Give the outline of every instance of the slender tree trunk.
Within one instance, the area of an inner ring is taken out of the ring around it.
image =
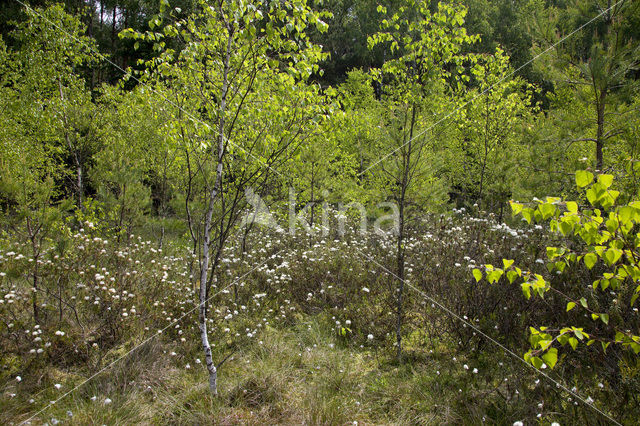
[[[411,160],[413,132],[415,124],[416,110],[415,104],[413,105],[409,135],[409,139],[406,152],[403,156],[403,166],[399,202],[399,225],[397,243],[397,275],[399,282],[397,290],[397,318],[396,329],[397,359],[400,363],[402,355],[402,336],[401,331],[403,319],[403,305],[405,270],[405,253],[404,244],[405,222],[405,211],[406,193],[409,183],[409,177],[411,164]]]
[[[196,292],[196,279],[194,279],[194,260],[198,252],[199,230],[194,230],[193,220],[189,206],[189,204],[191,197],[192,183],[194,175],[192,172],[189,152],[188,148],[185,148],[185,155],[187,171],[186,193],[185,200],[185,209],[189,232],[192,239],[192,256],[189,263],[189,278],[192,285],[194,293]],[[185,140],[184,128],[181,126],[181,134],[183,143]],[[182,119],[181,112],[179,112],[179,118]]]
[[[128,50],[124,50],[122,54],[122,69],[126,69],[128,65]],[[123,28],[129,28],[129,9],[124,9],[126,10],[123,10],[124,17]]]
[[[218,138],[217,151],[217,162],[215,182],[209,196],[209,202],[205,222],[202,251],[202,258],[200,275],[199,308],[199,327],[206,365],[209,375],[209,384],[210,390],[213,395],[217,395],[217,368],[213,361],[210,344],[208,340],[207,327],[208,285],[208,269],[209,263],[213,212],[215,207],[215,201],[220,191],[222,183],[222,174],[224,151],[224,139],[226,103],[228,88],[228,79],[232,38],[231,29],[227,25],[228,38],[224,64],[223,78],[219,108]]]
[[[359,163],[358,176],[359,176],[363,173],[364,169],[364,162],[362,146],[359,135],[357,138],[358,143]]]
[[[100,0],[100,25],[98,29],[99,33],[100,32],[104,31],[104,0]],[[103,78],[103,75],[102,66],[99,66],[97,70],[97,84],[101,83]],[[97,67],[92,67],[93,70]]]
[[[310,224],[312,228],[314,224],[314,222],[315,202],[314,195],[315,179],[314,168],[315,164],[316,163],[312,162],[311,167],[311,190],[310,197],[311,211]]]
[[[159,205],[158,212],[161,222],[160,226],[161,228],[161,232],[159,244],[159,248],[162,249],[164,241],[165,233],[166,205],[167,179],[167,170],[168,166],[167,161],[167,155],[165,154],[163,158],[163,175],[160,193],[160,200]]]
[[[90,10],[88,20],[87,29],[87,33],[89,37],[93,37],[94,16],[95,8],[95,0],[92,0],[88,3],[90,3]]]
[[[488,158],[489,148],[488,134],[489,130],[489,99],[487,95],[486,100],[486,111],[485,120],[484,143],[484,154],[482,162],[480,181],[478,195],[477,199],[481,201],[484,187],[484,179],[486,170],[486,166]]]
[[[244,260],[248,249],[247,244],[248,237],[251,230],[255,222],[257,215],[257,208],[255,208],[252,214],[252,220],[247,222],[244,231],[241,244],[241,260]],[[238,285],[237,281],[234,281],[234,299],[236,304],[240,303],[239,302],[239,298]]]
[[[63,317],[63,309],[62,288],[63,286],[61,278],[58,281],[58,299],[59,319],[59,323],[62,323]]]
[[[39,316],[38,301],[37,297],[39,280],[39,260],[40,252],[36,237],[37,231],[32,228],[31,222],[29,218],[27,218],[27,230],[31,241],[33,257],[34,260],[33,265],[32,297],[32,305],[34,321],[37,324],[39,321]]]
[[[403,319],[403,303],[404,281],[404,266],[405,262],[404,255],[404,211],[405,191],[406,187],[402,186],[399,207],[399,225],[397,243],[397,271],[396,273],[399,281],[397,291],[397,318],[396,329],[397,359],[400,363],[402,354],[402,336],[401,331]]]
[[[126,195],[127,187],[126,183],[125,183],[122,188],[121,194],[122,198],[120,209],[118,228],[118,231],[117,242],[120,242],[121,230],[122,232],[123,226],[125,213],[126,201]]]
[[[83,172],[82,165],[78,151],[73,145],[69,136],[69,125],[66,113],[63,106],[62,114],[64,130],[63,130],[66,143],[70,151],[73,156],[77,171],[76,187],[76,191],[78,208],[82,209],[83,191],[84,191],[83,184]],[[59,94],[62,102],[66,101],[65,100],[61,80],[58,79]]]
[[[90,0],[90,9],[87,30],[88,35],[90,38],[94,38],[94,33],[93,29],[94,25],[94,16],[96,9],[95,0]],[[95,87],[95,77],[96,75],[95,68],[91,67],[90,90],[93,91]]]
[[[78,192],[77,196],[78,206],[81,210],[83,207],[83,193],[84,189],[83,184],[83,172],[82,167],[79,163],[79,160],[77,155],[76,154],[77,172],[77,188]]]
[[[602,89],[598,98],[598,102],[596,103],[597,113],[597,123],[596,146],[596,170],[603,170],[603,157],[604,135],[605,108],[606,94],[606,89]]]
[[[38,324],[39,320],[39,316],[37,296],[38,286],[38,279],[39,273],[37,264],[34,268],[33,276],[32,297],[32,304],[34,323]],[[38,259],[33,260],[38,262]]]
[[[113,53],[115,53],[116,33],[117,6],[114,5],[113,11],[112,14],[112,22],[111,41],[112,49]]]
[[[606,82],[603,86],[599,88],[596,82],[598,80],[592,74],[592,82],[594,89],[597,122],[596,145],[596,169],[600,171],[604,168],[603,167],[604,128],[605,120],[606,98],[608,87]],[[608,42],[611,35],[611,25],[612,21],[611,0],[608,0],[608,5],[607,12],[605,16],[605,21],[606,27],[605,34],[602,40],[603,45],[603,49],[606,53],[609,49]]]

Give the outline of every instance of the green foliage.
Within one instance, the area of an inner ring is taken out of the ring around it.
[[[502,205],[518,190],[518,181],[513,177],[523,173],[518,173],[523,149],[522,133],[532,125],[537,108],[531,104],[533,88],[522,80],[510,76],[509,58],[499,47],[493,55],[484,58],[472,68],[472,77],[475,82],[475,88],[464,93],[459,99],[461,110],[456,113],[457,132],[455,136],[457,140],[448,153],[447,165],[451,170],[451,186],[475,202],[481,201],[493,210]]]
[[[172,153],[167,146],[166,137],[163,132],[164,117],[161,110],[157,108],[156,100],[139,89],[124,93],[119,90],[105,87],[100,99],[100,106],[103,112],[102,118],[105,123],[101,130],[101,139],[104,145],[100,152],[94,156],[94,162],[90,175],[95,185],[99,197],[105,204],[113,227],[130,233],[140,225],[144,215],[150,213],[152,198],[152,186],[157,186],[156,180],[164,173],[170,173],[173,169],[164,163],[161,153],[170,157]]]
[[[412,104],[422,100],[422,96],[430,93],[430,89],[449,83],[453,88],[458,87],[465,78],[463,63],[467,61],[475,62],[475,56],[462,54],[464,47],[476,41],[479,36],[468,36],[463,25],[466,10],[462,7],[439,3],[435,13],[430,10],[428,2],[410,0],[401,6],[398,12],[382,20],[381,30],[367,40],[371,48],[384,43],[393,55],[399,53],[399,57],[386,61],[380,69],[373,71],[373,75],[379,79],[384,75],[390,78],[394,87],[391,99],[402,104]],[[386,8],[379,6],[377,12],[386,13]]]
[[[80,65],[92,63],[92,57],[87,48],[92,42],[83,35],[80,20],[64,13],[60,5],[29,13],[29,20],[16,28],[12,35],[20,46],[20,50],[7,52],[3,49],[4,62],[3,67],[2,103],[3,136],[1,140],[3,156],[1,177],[4,196],[11,203],[28,210],[33,210],[65,195],[69,195],[74,191],[64,191],[61,181],[71,174],[65,162],[70,155],[84,162],[95,143],[89,128],[93,106],[83,86],[83,81],[74,74],[74,69]],[[58,37],[56,28],[62,28],[64,35]]]
[[[640,47],[637,41],[637,30],[630,27],[638,20],[638,10],[631,2],[625,1],[617,3],[579,0],[565,6],[547,6],[541,1],[532,2],[529,23],[533,37],[533,54],[542,56],[533,65],[556,89],[554,94],[550,96],[553,113],[558,115],[554,138],[563,149],[580,150],[590,153],[585,156],[587,161],[595,160],[595,167],[599,169],[614,164],[620,134],[624,133],[625,121],[633,114],[629,104],[637,86],[633,74],[638,65],[638,54]],[[588,23],[594,27],[594,31],[573,31]],[[579,118],[575,120],[569,119],[568,115]],[[547,50],[549,54],[540,55]]]
[[[73,1],[41,9],[0,7],[0,303],[1,387],[0,422],[14,423],[58,396],[51,384],[75,385],[159,330],[157,344],[140,347],[114,375],[91,378],[92,389],[70,394],[76,422],[205,423],[209,421],[253,423],[404,423],[496,423],[594,420],[549,386],[535,381],[535,370],[511,371],[484,335],[522,354],[535,368],[554,368],[553,377],[613,411],[620,422],[635,422],[640,337],[638,333],[640,187],[638,65],[640,15],[635,4],[585,0],[567,2],[466,0],[462,2],[331,0],[323,4],[306,1]],[[199,358],[195,279],[203,270],[213,357],[235,354],[219,373],[225,380],[218,400],[202,394],[193,358]],[[312,201],[306,220],[330,225],[321,233],[291,235],[239,224],[250,208],[249,194],[260,195],[276,218],[287,216],[290,187],[299,199],[294,214]],[[397,233],[358,233],[359,209],[363,205],[365,221],[398,210]],[[91,403],[91,392],[113,396],[113,408]],[[507,200],[534,198],[534,203],[510,203],[514,216],[502,219]],[[424,293],[460,316],[447,317]],[[404,349],[403,363],[388,362],[397,349]],[[63,404],[48,412],[67,415]],[[512,297],[515,284],[526,297]],[[354,373],[340,359],[353,360]]]
[[[447,128],[435,119],[454,107],[447,96],[457,91],[468,77],[465,73],[464,63],[475,63],[477,59],[474,55],[465,54],[463,50],[479,38],[467,35],[464,25],[465,8],[440,3],[435,11],[431,10],[427,2],[408,2],[402,3],[397,13],[388,12],[383,6],[378,7],[378,12],[384,15],[380,31],[369,38],[370,49],[380,45],[387,49],[391,57],[379,68],[371,70],[372,78],[380,84],[384,82],[378,110],[372,109],[371,113],[377,116],[380,129],[376,143],[371,146],[372,153],[383,152],[387,153],[381,158],[371,155],[373,162],[365,171],[372,176],[371,183],[378,193],[378,199],[385,199],[390,194],[402,204],[408,199],[430,210],[436,210],[446,197],[446,184],[439,175],[440,164],[436,156],[429,156],[428,152],[437,152],[440,147],[438,141],[446,136]]]
[[[638,236],[635,231],[640,220],[640,205],[635,197],[627,203],[616,203],[620,193],[612,188],[614,181],[613,175],[600,174],[596,177],[590,171],[577,171],[575,175],[576,185],[581,188],[590,205],[581,206],[576,202],[549,197],[544,201],[538,200],[534,207],[526,207],[521,204],[512,202],[513,215],[521,215],[528,223],[539,222],[549,222],[550,231],[566,240],[560,247],[550,246],[546,248],[548,260],[547,270],[562,277],[565,271],[583,264],[587,269],[595,271],[596,278],[586,291],[578,287],[572,288],[570,293],[565,293],[554,286],[551,278],[514,266],[512,261],[505,261],[503,270],[486,264],[484,275],[489,283],[497,283],[506,272],[510,283],[518,282],[527,298],[534,296],[544,298],[550,292],[565,300],[567,313],[580,305],[595,323],[592,327],[593,332],[571,324],[558,328],[541,327],[537,329],[532,327],[530,337],[531,349],[524,358],[540,369],[543,362],[553,369],[558,359],[558,350],[553,344],[564,346],[568,343],[575,351],[580,341],[589,345],[600,341],[604,352],[611,343],[628,347],[636,354],[640,353],[640,337],[629,330],[625,318],[633,312],[633,307],[640,293],[640,287],[636,284],[640,276],[640,266],[637,261]],[[473,273],[477,281],[483,276],[483,272],[476,268]],[[564,320],[571,322],[570,316]]]

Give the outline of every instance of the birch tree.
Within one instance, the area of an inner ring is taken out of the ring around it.
[[[390,152],[372,166],[398,208],[399,219],[396,231],[396,276],[398,280],[396,291],[396,332],[397,359],[401,359],[405,263],[406,211],[412,196],[421,191],[425,194],[433,194],[437,181],[427,161],[427,142],[436,140],[437,128],[427,126],[441,115],[437,109],[444,104],[439,103],[448,87],[461,83],[464,61],[470,61],[475,57],[463,54],[463,48],[475,41],[476,37],[469,36],[463,26],[466,9],[442,3],[432,13],[429,2],[418,0],[408,0],[397,12],[383,20],[380,32],[369,38],[369,45],[372,49],[380,44],[386,45],[395,58],[385,62],[381,69],[374,70],[373,74],[378,81],[386,81],[382,101],[386,110],[387,129],[386,148],[380,147],[384,151]],[[386,8],[379,6],[378,11],[386,14]]]
[[[187,173],[185,192],[185,210],[188,227],[199,262],[198,290],[200,335],[209,377],[209,389],[216,396],[218,370],[227,358],[215,362],[209,337],[207,313],[218,266],[224,249],[246,207],[245,190],[250,188],[259,195],[279,174],[278,169],[310,135],[322,116],[319,87],[307,83],[309,78],[318,68],[317,62],[324,57],[319,46],[312,45],[304,32],[311,24],[321,31],[326,30],[326,25],[304,0],[275,2],[263,1],[247,2],[232,0],[199,3],[198,12],[186,19],[174,21],[161,30],[142,34],[128,31],[123,35],[154,44],[160,55],[148,64],[153,67],[156,87],[166,96],[171,117],[166,125],[169,136],[175,141],[174,148],[181,152]],[[185,47],[179,52],[165,48],[166,40],[177,36]],[[163,24],[159,15],[150,22],[152,29]]]
[[[43,242],[52,232],[63,211],[72,207],[70,203],[60,201],[75,195],[79,208],[84,190],[83,178],[87,164],[95,147],[95,140],[84,127],[89,127],[93,109],[85,82],[74,73],[80,67],[94,63],[95,59],[91,53],[94,43],[83,35],[80,20],[68,15],[60,5],[36,10],[25,8],[27,20],[16,27],[10,38],[20,47],[12,51],[6,49],[4,42],[0,39],[0,120],[2,127],[0,134],[0,195],[8,211],[15,214],[15,230],[28,239],[34,261],[32,271],[32,293],[33,317],[36,322],[40,319],[38,297],[38,292],[45,283],[41,283],[39,261],[43,251]],[[69,183],[70,190],[66,191],[62,183]]]
[[[514,171],[518,158],[523,149],[521,142],[523,128],[532,123],[532,113],[537,109],[531,106],[532,88],[518,77],[510,77],[509,58],[499,47],[493,55],[484,57],[481,63],[473,69],[474,79],[477,83],[477,88],[468,91],[460,100],[464,107],[460,109],[457,120],[459,131],[458,144],[449,162],[454,165],[452,177],[455,186],[463,189],[474,202],[484,202],[485,207],[499,206],[501,219],[504,206],[514,187]]]

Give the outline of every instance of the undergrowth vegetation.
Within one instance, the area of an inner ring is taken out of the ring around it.
[[[412,287],[406,303],[404,362],[395,361],[395,281],[391,273],[393,233],[371,232],[364,235],[351,225],[342,236],[316,228],[315,236],[258,229],[246,240],[237,237],[224,253],[219,272],[213,279],[209,320],[213,351],[222,360],[220,398],[209,395],[199,346],[194,276],[198,260],[178,238],[162,246],[136,235],[114,234],[90,221],[60,220],[34,260],[32,245],[3,238],[0,262],[2,294],[2,422],[22,421],[71,390],[71,394],[36,417],[43,422],[63,420],[84,423],[205,423],[214,417],[219,424],[309,423],[313,424],[378,423],[507,423],[515,421],[594,422],[593,413],[522,361],[521,356],[529,346],[526,326],[548,320],[559,311],[552,300],[526,300],[517,285],[478,283],[470,272],[481,264],[498,264],[505,256],[545,274],[545,244],[559,238],[537,226],[499,223],[492,215],[455,211],[447,214],[427,216],[407,240],[407,284]],[[637,391],[634,364],[623,367],[619,357],[585,345],[550,373],[554,379],[614,413],[635,412]],[[508,354],[476,330],[497,340],[518,355]],[[440,303],[473,325],[475,329],[441,309]]]
[[[629,0],[516,1],[512,0],[59,0],[0,4],[0,424],[512,424],[637,424],[640,410],[640,201],[640,2]]]

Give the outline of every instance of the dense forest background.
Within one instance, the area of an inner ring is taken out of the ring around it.
[[[283,0],[154,0],[10,1],[0,3],[0,377],[2,422],[285,423],[339,424],[352,423],[635,423],[640,405],[640,319],[635,303],[640,291],[640,202],[640,2],[629,0],[461,0],[457,1]]]
[[[481,199],[491,210],[502,209],[507,199],[555,194],[561,195],[571,191],[573,181],[569,175],[577,168],[595,167],[605,170],[622,169],[635,158],[634,133],[637,107],[637,58],[638,18],[633,6],[593,2],[465,1],[464,23],[465,33],[478,37],[461,46],[460,54],[496,60],[488,75],[471,79],[463,88],[443,88],[439,94],[452,106],[464,105],[458,114],[443,114],[437,126],[458,129],[447,134],[446,143],[431,148],[442,160],[430,172],[438,183],[438,189],[449,194],[438,200],[468,206]],[[71,72],[90,103],[102,110],[106,87],[118,87],[133,94],[141,82],[136,78],[123,81],[125,75],[148,72],[148,62],[159,54],[155,40],[121,36],[124,29],[142,33],[155,31],[148,25],[155,20],[168,24],[187,17],[198,9],[197,2],[173,2],[170,8],[157,1],[107,2],[63,2],[63,9],[77,20],[74,36],[83,35],[83,40],[59,40],[41,51],[43,62],[59,54],[71,62],[55,71],[63,73]],[[391,52],[386,45],[369,46],[368,39],[380,31],[382,22],[402,7],[401,3],[384,4],[387,14],[377,12],[378,2],[321,2],[312,8],[332,14],[324,16],[328,29],[309,28],[305,31],[308,41],[322,47],[323,57],[316,62],[319,68],[308,77],[309,84],[318,84],[322,94],[340,92],[358,105],[350,106],[333,96],[347,116],[372,114],[372,108],[362,108],[368,95],[381,102],[387,93],[385,78],[367,81],[364,75],[403,54],[402,49]],[[1,34],[8,53],[17,54],[27,41],[18,30],[29,19],[22,4],[11,0],[2,4]],[[478,94],[488,97],[519,92],[518,102],[524,109],[501,118],[492,110],[486,116],[471,99]],[[84,173],[88,173],[105,143],[92,144],[78,139],[84,150]],[[342,158],[372,155],[365,152],[355,153],[351,134],[338,136]],[[183,49],[186,41],[179,36],[162,38],[164,49]],[[97,114],[88,113],[75,127],[99,127]],[[471,130],[464,120],[480,123],[482,117],[491,122],[484,132],[480,128]],[[87,177],[82,191],[95,195],[99,185]],[[73,168],[72,152],[66,152],[61,158],[66,169]],[[514,151],[505,163],[499,156],[507,150]],[[363,171],[369,163],[366,158],[357,158]],[[84,53],[65,50],[71,48],[81,49],[86,42]],[[48,2],[32,2],[32,7],[45,6]],[[489,187],[480,188],[482,180],[490,182]],[[65,195],[75,190],[67,183]],[[64,37],[67,28],[57,27]],[[358,125],[349,122],[352,133]],[[428,6],[435,11],[437,1]]]

